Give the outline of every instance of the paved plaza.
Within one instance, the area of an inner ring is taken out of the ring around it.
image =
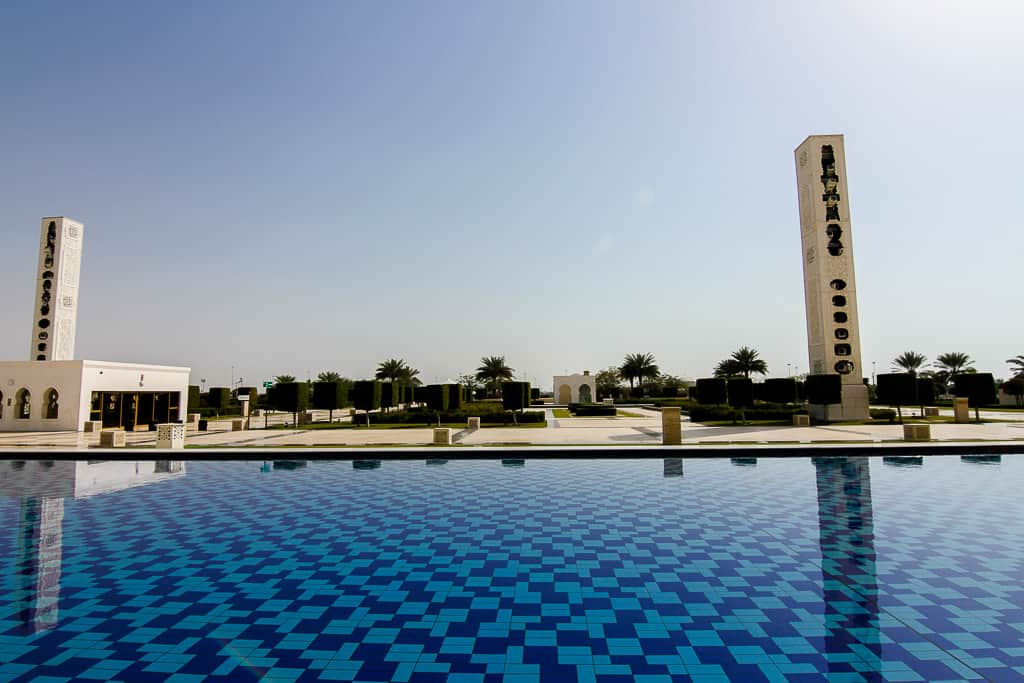
[[[661,416],[657,410],[631,407],[627,410],[638,417],[554,418],[552,409],[546,409],[547,425],[540,428],[485,427],[479,430],[453,430],[453,443],[463,446],[602,446],[656,445],[661,443]],[[279,414],[266,421],[283,427],[263,430],[263,418],[253,418],[251,430],[231,431],[229,421],[212,421],[207,432],[189,431],[185,444],[190,447],[232,448],[273,447],[356,447],[421,446],[433,443],[432,428],[380,429],[295,429],[282,425],[290,416]],[[900,424],[864,425],[834,425],[807,427],[771,426],[708,426],[691,422],[683,415],[683,445],[766,444],[885,443],[903,441],[903,430]],[[983,415],[988,419],[1000,421],[977,424],[935,423],[931,425],[932,439],[941,442],[1024,442],[1024,412],[989,412]],[[0,451],[31,449],[86,449],[99,447],[99,435],[94,433],[58,432],[0,433]],[[128,432],[127,447],[155,448],[155,432]]]

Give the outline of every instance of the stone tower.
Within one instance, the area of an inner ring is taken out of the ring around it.
[[[847,420],[869,419],[867,388],[863,381],[850,217],[847,187],[844,142],[842,135],[815,135],[807,138],[795,151],[799,201],[810,374],[839,374],[842,382],[842,402],[840,406],[811,406],[812,415],[820,419]]]
[[[30,359],[42,361],[55,360],[72,360],[74,356],[79,280],[83,235],[83,224],[64,217],[48,217],[42,219],[39,259],[37,273],[37,287],[34,301]]]

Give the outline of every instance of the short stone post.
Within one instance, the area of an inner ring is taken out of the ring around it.
[[[100,446],[104,448],[122,448],[126,446],[126,435],[125,431],[119,429],[117,430],[106,430],[100,432]]]
[[[194,430],[198,430],[198,424],[201,417],[200,413],[189,413],[187,416],[186,426]]]
[[[231,420],[232,427],[232,431],[245,431],[246,427],[247,418],[236,418]]]
[[[926,424],[904,424],[903,429],[904,441],[931,441],[930,429],[930,425]]]
[[[439,445],[450,446],[452,442],[451,439],[451,428],[433,428],[433,445]]]
[[[298,414],[298,425],[305,425],[312,424],[314,420],[314,415],[313,411],[306,410],[308,411],[300,411]]]
[[[924,407],[924,417],[939,417],[939,407]]]
[[[157,424],[157,431],[156,448],[165,449],[183,449],[185,442],[185,425],[174,423]]]
[[[806,414],[794,414],[792,417],[793,426],[798,427],[810,427],[810,416]]]
[[[101,432],[102,428],[102,421],[86,421],[83,425],[83,431],[87,433],[96,433]]]
[[[970,419],[969,402],[968,398],[964,397],[954,398],[953,404],[954,410],[954,422],[958,424],[964,424],[969,423]]]
[[[479,430],[481,426],[480,417],[476,416],[468,418],[467,429],[471,431]]]
[[[662,440],[663,445],[681,445],[682,441],[681,418],[680,407],[661,407],[663,439]]]

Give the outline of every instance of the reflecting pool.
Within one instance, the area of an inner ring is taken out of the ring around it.
[[[172,462],[0,461],[0,680],[21,681],[541,681],[897,681],[1024,680],[1024,456],[799,458],[346,461]]]

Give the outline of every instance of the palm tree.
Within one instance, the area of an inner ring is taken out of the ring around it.
[[[477,368],[476,377],[487,385],[490,389],[492,395],[497,395],[502,380],[511,380],[513,377],[514,369],[506,365],[504,356],[481,357],[481,366]]]
[[[418,369],[413,368],[406,363],[403,359],[398,359],[390,358],[383,362],[379,363],[375,373],[375,379],[380,380],[389,381],[413,385],[418,385],[422,382],[416,377],[419,373]]]
[[[935,366],[945,373],[949,379],[953,379],[956,375],[973,371],[969,366],[973,365],[973,361],[968,354],[961,352],[951,352],[937,355]]]
[[[743,373],[739,363],[734,358],[728,358],[718,363],[714,369],[713,376],[719,378],[726,378],[737,377]]]
[[[275,376],[273,380],[275,384],[281,384],[292,383],[296,381],[296,377],[291,375],[284,374]]]
[[[729,360],[734,360],[736,369],[745,377],[749,378],[751,373],[755,373],[765,375],[768,373],[768,367],[765,361],[759,358],[759,353],[754,349],[745,346],[732,353]]]
[[[619,368],[619,372],[620,376],[628,381],[630,386],[631,392],[634,386],[634,381],[638,381],[639,386],[643,386],[644,380],[654,379],[659,375],[659,369],[652,354],[648,353],[636,353],[634,354],[627,354]]]
[[[1019,355],[1014,358],[1009,359],[1005,361],[1013,367],[1014,376],[1020,378],[1024,378],[1024,355]]]
[[[909,350],[902,353],[893,359],[893,367],[902,369],[912,375],[916,375],[919,368],[928,361],[925,355]]]
[[[342,378],[340,374],[334,371],[323,371],[318,374],[316,381],[321,382],[336,382],[341,380]]]

